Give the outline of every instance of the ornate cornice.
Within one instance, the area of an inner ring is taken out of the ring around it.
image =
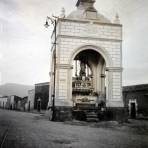
[[[72,69],[74,67],[72,65],[66,64],[58,64],[57,63],[56,68],[63,69]]]
[[[123,70],[123,68],[121,67],[106,67],[106,69],[104,70],[111,72],[122,72]]]
[[[90,20],[81,20],[83,19],[79,20],[80,19],[77,20],[65,18],[63,19],[64,18],[59,18],[58,21],[63,22],[71,22],[78,23],[82,23],[87,24],[85,23],[90,23]],[[96,24],[100,25],[98,24],[102,25],[113,26],[117,26],[122,27],[122,24],[110,23],[106,23],[100,22],[93,20],[94,25],[95,24]],[[92,20],[91,19],[91,21],[92,21]]]
[[[85,37],[80,36],[82,37],[78,36],[74,36],[66,35],[57,35],[57,37],[66,38],[80,39],[82,39],[89,40],[87,39],[91,40],[89,39],[94,40],[104,41],[113,42],[122,42],[122,40],[118,39],[109,39],[105,38],[91,37],[90,36],[88,37],[83,36]]]

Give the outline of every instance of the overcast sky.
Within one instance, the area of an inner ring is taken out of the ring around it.
[[[52,28],[45,29],[44,26],[45,20],[47,15],[53,15],[51,14],[59,15],[62,7],[66,8],[66,14],[70,14],[71,10],[77,9],[75,7],[77,0],[10,0],[0,0],[0,84],[9,83],[16,83],[27,84],[32,85],[36,83],[49,81],[50,61],[50,37]],[[128,85],[137,84],[148,83],[148,0],[95,0],[97,1],[95,5],[96,9],[110,19],[113,20],[117,11],[119,15],[123,26],[123,66],[124,70],[123,75],[123,85]]]

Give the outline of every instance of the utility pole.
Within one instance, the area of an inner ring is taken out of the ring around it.
[[[50,26],[48,22],[50,19],[50,23],[53,25],[54,29],[53,31],[54,33],[54,39],[55,37],[54,41],[54,45],[55,47],[53,52],[54,56],[54,64],[53,75],[54,73],[53,87],[54,91],[53,89],[52,99],[53,97],[52,104],[52,112],[53,110],[52,117],[52,121],[56,120],[55,119],[55,99],[56,87],[56,83],[55,85],[56,81],[56,43],[57,45],[56,31],[57,21],[58,17],[54,16],[50,17],[47,16],[45,26],[47,28]]]

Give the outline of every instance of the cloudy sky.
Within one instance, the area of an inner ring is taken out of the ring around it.
[[[77,0],[10,0],[0,0],[0,84],[9,83],[16,83],[27,84],[32,85],[36,83],[49,81],[50,61],[50,37],[52,28],[45,29],[44,26],[45,20],[47,15],[53,15],[51,14],[59,15],[62,7],[66,8],[66,14],[70,14],[71,10],[77,9],[75,7]],[[110,19],[113,20],[117,11],[119,15],[121,20],[123,26],[123,66],[124,70],[123,75],[123,84],[126,85],[148,83],[148,0],[95,0],[97,1],[95,5],[96,9]]]

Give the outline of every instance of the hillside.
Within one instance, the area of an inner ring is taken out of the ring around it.
[[[25,85],[12,83],[6,83],[8,84],[0,85],[0,95],[4,95],[2,96],[6,95],[4,96],[15,95],[20,97],[24,97],[28,95],[28,90],[34,89],[34,86],[29,85]]]

